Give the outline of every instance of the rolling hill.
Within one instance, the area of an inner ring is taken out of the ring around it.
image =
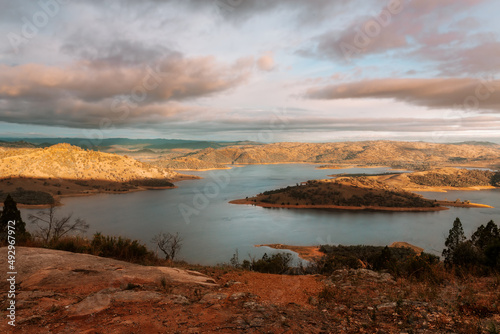
[[[126,156],[87,150],[67,144],[58,144],[47,148],[27,148],[17,149],[0,148],[0,200],[2,200],[9,192],[18,203],[27,205],[50,204],[56,202],[58,196],[67,196],[105,192],[126,192],[152,188],[172,188],[174,181],[193,177],[179,174],[168,169],[135,160]]]
[[[209,148],[186,155],[190,158],[217,164],[232,164],[290,163],[297,162],[343,164],[378,165],[391,165],[395,167],[408,168],[424,165],[450,165],[469,164],[485,166],[500,164],[500,145],[494,144],[482,145],[476,144],[442,144],[415,142],[371,141],[363,142],[311,143],[277,143],[257,146],[249,145],[233,146],[215,149]]]

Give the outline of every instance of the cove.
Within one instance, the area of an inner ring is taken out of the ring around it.
[[[184,239],[179,258],[188,262],[211,265],[228,261],[238,248],[240,260],[253,256],[259,257],[266,253],[278,252],[267,248],[256,248],[252,245],[277,243],[296,245],[336,244],[351,245],[362,244],[369,245],[386,245],[396,241],[405,241],[424,248],[428,252],[439,255],[444,247],[444,242],[455,218],[460,217],[467,237],[481,224],[486,224],[490,219],[500,224],[500,189],[477,191],[453,191],[445,193],[420,193],[430,199],[466,200],[491,205],[495,209],[479,208],[453,208],[449,210],[434,212],[355,212],[324,210],[270,209],[253,206],[228,204],[230,200],[252,196],[267,190],[284,187],[308,180],[326,178],[330,174],[353,173],[377,174],[387,172],[390,168],[316,169],[317,165],[307,164],[278,164],[274,165],[248,165],[227,170],[221,170],[186,173],[200,176],[204,179],[178,182],[176,189],[155,190],[122,194],[102,194],[93,196],[64,198],[58,214],[69,214],[84,219],[90,224],[89,237],[96,232],[138,239],[154,250],[151,240],[154,235],[161,231],[174,233],[179,232]],[[24,221],[34,210],[21,209]],[[191,210],[187,218],[185,210]]]

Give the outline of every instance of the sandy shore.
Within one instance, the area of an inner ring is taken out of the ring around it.
[[[175,169],[173,170],[177,172],[188,171],[197,171],[195,172],[202,171],[207,171],[218,170],[222,170],[233,169],[230,167],[226,167],[222,168],[222,167],[220,168],[214,168],[196,169]]]
[[[471,203],[458,203],[450,201],[437,201],[438,204],[444,206],[454,207],[473,208],[494,208],[493,206],[485,205],[487,204]]]
[[[340,210],[363,211],[383,211],[406,212],[432,212],[436,211],[449,210],[445,207],[416,207],[414,208],[396,207],[363,206],[360,207],[356,206],[347,206],[325,205],[285,205],[265,203],[259,202],[255,202],[244,199],[239,199],[228,202],[232,204],[247,205],[251,205],[258,206],[266,208],[276,208],[299,209],[325,209]]]
[[[330,166],[326,165],[321,166],[317,167],[317,169],[341,169],[360,168],[388,168],[391,166],[375,165],[376,166],[372,165],[344,165],[346,166],[340,165],[334,165]],[[402,169],[390,169],[393,170],[404,170]]]

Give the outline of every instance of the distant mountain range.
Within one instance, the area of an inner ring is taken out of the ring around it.
[[[143,149],[172,149],[174,148],[193,149],[218,148],[236,145],[261,145],[261,143],[246,141],[205,141],[191,140],[169,139],[139,139],[117,138],[108,138],[97,141],[95,146],[91,146],[92,140],[84,138],[0,138],[0,147],[16,147],[20,148],[41,147],[48,147],[57,144],[66,143],[86,149],[103,150],[115,145],[124,146],[139,146]]]

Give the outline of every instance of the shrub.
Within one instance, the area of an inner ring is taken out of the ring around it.
[[[335,270],[344,268],[351,269],[357,269],[363,267],[374,270],[381,271],[386,271],[396,277],[410,277],[419,281],[432,281],[439,282],[442,280],[437,273],[439,272],[438,265],[440,260],[437,256],[425,253],[418,255],[410,248],[393,248],[377,246],[366,246],[362,245],[354,246],[338,246],[324,245],[320,247],[320,251],[327,254],[323,257],[315,261],[312,267],[311,271],[323,274],[330,274]]]
[[[133,262],[141,263],[156,262],[157,259],[154,253],[149,251],[145,246],[141,244],[136,240],[132,240],[127,238],[107,236],[100,235],[102,233],[95,233],[91,245],[92,253],[95,255]]]
[[[89,242],[87,239],[77,236],[75,237],[67,237],[61,238],[56,241],[54,241],[48,246],[53,249],[67,251],[75,253],[91,253],[91,247]]]
[[[251,263],[248,260],[246,264],[244,260],[242,267],[244,268],[248,266],[250,270],[251,270],[263,273],[280,274],[284,274],[288,273],[291,268],[292,256],[290,253],[279,253],[268,256],[266,252],[261,259],[257,260],[252,259]]]

